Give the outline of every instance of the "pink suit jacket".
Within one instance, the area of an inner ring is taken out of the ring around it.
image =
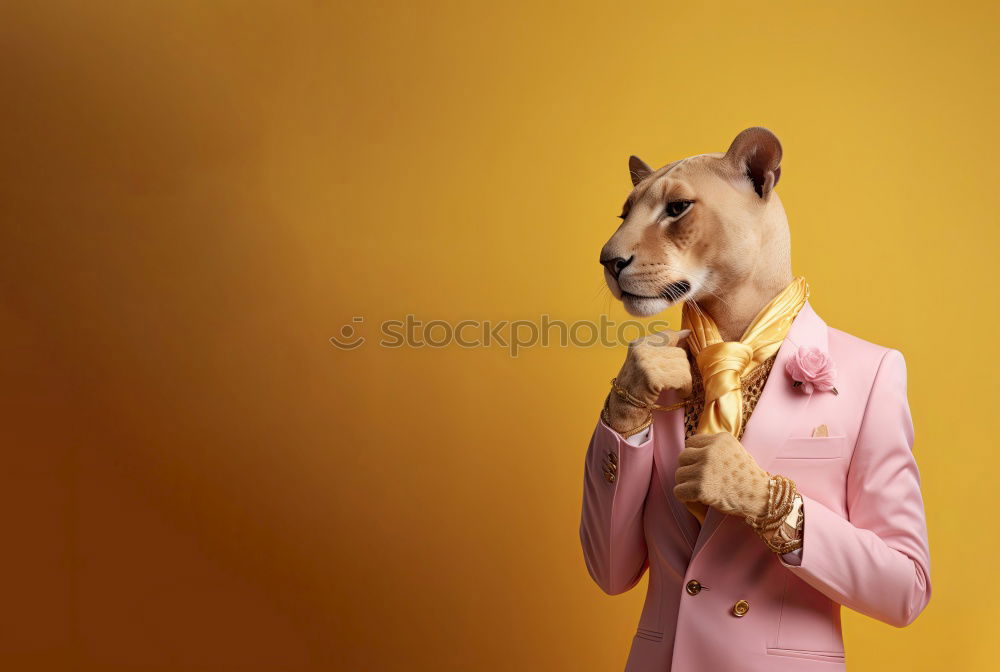
[[[597,425],[586,456],[580,535],[587,567],[595,582],[608,594],[620,594],[634,587],[648,567],[649,579],[645,603],[627,662],[628,672],[767,672],[844,670],[844,652],[840,621],[840,604],[900,628],[914,620],[930,600],[929,553],[918,471],[912,453],[913,431],[906,395],[906,368],[901,353],[874,345],[827,326],[807,303],[793,322],[741,442],[765,470],[793,478],[804,501],[805,522],[801,563],[795,567],[769,551],[744,522],[710,509],[703,527],[672,494],[677,457],[684,444],[683,410],[657,413],[649,440],[633,447],[603,423]],[[830,392],[805,393],[793,387],[784,367],[797,348],[813,346],[829,353],[837,369],[837,396]],[[607,481],[602,468],[610,453],[618,457],[618,473],[614,482]],[[733,605],[743,599],[750,605],[743,617],[734,616]],[[829,437],[812,437],[813,428],[826,424]],[[661,404],[676,400],[675,392],[664,392]],[[698,581],[704,589],[685,590],[690,581]]]

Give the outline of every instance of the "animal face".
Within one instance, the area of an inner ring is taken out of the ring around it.
[[[773,265],[788,266],[789,244],[787,221],[780,200],[773,189],[780,176],[781,146],[776,137],[766,129],[754,127],[740,133],[725,154],[703,154],[673,162],[655,171],[634,155],[629,163],[633,186],[620,215],[623,222],[602,249],[600,259],[607,284],[629,313],[642,317],[654,315],[680,301],[722,297],[741,284],[749,282]]]

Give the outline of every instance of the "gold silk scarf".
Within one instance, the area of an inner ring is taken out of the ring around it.
[[[743,399],[741,378],[766,361],[777,352],[793,321],[808,298],[808,286],[804,278],[799,277],[794,280],[762,309],[738,341],[724,342],[716,324],[709,316],[688,303],[684,304],[682,312],[682,329],[690,329],[691,333],[686,340],[702,378],[704,390],[704,407],[698,425],[697,434],[728,432],[739,438],[743,430]]]

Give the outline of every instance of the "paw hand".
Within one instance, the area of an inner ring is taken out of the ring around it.
[[[678,467],[675,473],[674,495],[684,503],[697,502],[731,515],[748,516],[758,516],[766,509],[767,503],[769,476],[743,447],[738,440],[729,433],[723,432],[716,434],[703,434],[690,437],[678,457]]]

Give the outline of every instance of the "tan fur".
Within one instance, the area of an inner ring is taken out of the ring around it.
[[[774,142],[780,158],[780,144],[768,130],[755,128],[740,133],[727,154],[706,154],[673,162],[647,175],[643,173],[641,160],[631,161],[630,170],[637,181],[623,208],[624,221],[601,250],[601,260],[635,257],[617,279],[607,267],[604,274],[610,290],[633,316],[653,316],[681,300],[692,300],[715,319],[725,340],[736,340],[760,309],[792,280],[790,261],[790,239],[786,215],[778,195],[772,189],[762,198],[747,175],[747,164],[762,151],[759,145]],[[672,222],[661,217],[666,203],[673,200],[694,200],[690,210]],[[691,290],[685,297],[665,298],[661,294],[671,284],[683,280],[691,283]],[[653,298],[638,299],[623,293]]]

